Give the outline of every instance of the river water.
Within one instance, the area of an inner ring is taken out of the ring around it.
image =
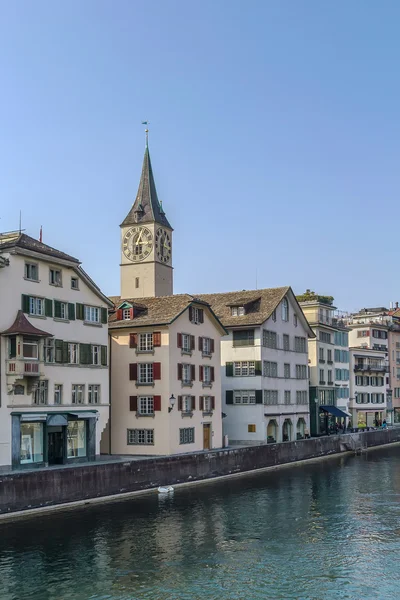
[[[161,498],[155,495],[117,503],[86,507],[20,521],[0,523],[0,600],[197,600],[242,600],[263,599],[334,600],[400,599],[400,446],[356,456],[341,457],[289,468],[177,490],[172,498]]]

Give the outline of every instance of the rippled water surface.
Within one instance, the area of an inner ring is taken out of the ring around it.
[[[226,600],[275,599],[328,600],[335,599],[400,599],[400,447],[388,450],[378,450],[362,456],[335,458],[316,463],[176,491],[173,498],[147,497],[118,503],[67,511],[18,522],[0,524],[0,600],[142,600],[146,599],[183,600],[205,599]]]

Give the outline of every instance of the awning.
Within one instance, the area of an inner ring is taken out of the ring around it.
[[[337,417],[342,418],[347,418],[351,415],[349,415],[337,407],[332,405],[324,405],[319,407],[319,409],[331,414]]]
[[[47,417],[47,413],[43,413],[41,414],[21,414],[20,417],[20,421],[23,422],[29,422],[46,421]]]
[[[83,411],[81,412],[69,412],[68,414],[76,417],[79,419],[85,419],[96,418],[97,414],[97,410],[96,412]]]
[[[68,422],[67,417],[63,414],[49,414],[47,417],[47,425],[50,426],[67,426]]]

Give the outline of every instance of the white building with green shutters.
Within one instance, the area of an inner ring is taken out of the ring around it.
[[[94,460],[100,453],[100,443],[107,450],[106,430],[109,417],[108,351],[108,307],[113,306],[81,267],[78,259],[53,248],[20,232],[11,232],[0,236],[0,469],[23,469]]]

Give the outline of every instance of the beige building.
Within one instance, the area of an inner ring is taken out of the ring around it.
[[[164,455],[222,447],[220,353],[220,339],[226,332],[208,304],[190,295],[173,295],[172,244],[172,229],[157,196],[148,147],[146,146],[140,183],[135,202],[121,225],[121,295],[112,298],[115,308],[109,320],[111,368],[111,431],[110,448],[112,453]]]
[[[28,468],[93,460],[100,454],[100,442],[109,417],[107,309],[112,305],[81,267],[79,260],[44,244],[20,232],[0,234],[0,424],[0,467]]]

